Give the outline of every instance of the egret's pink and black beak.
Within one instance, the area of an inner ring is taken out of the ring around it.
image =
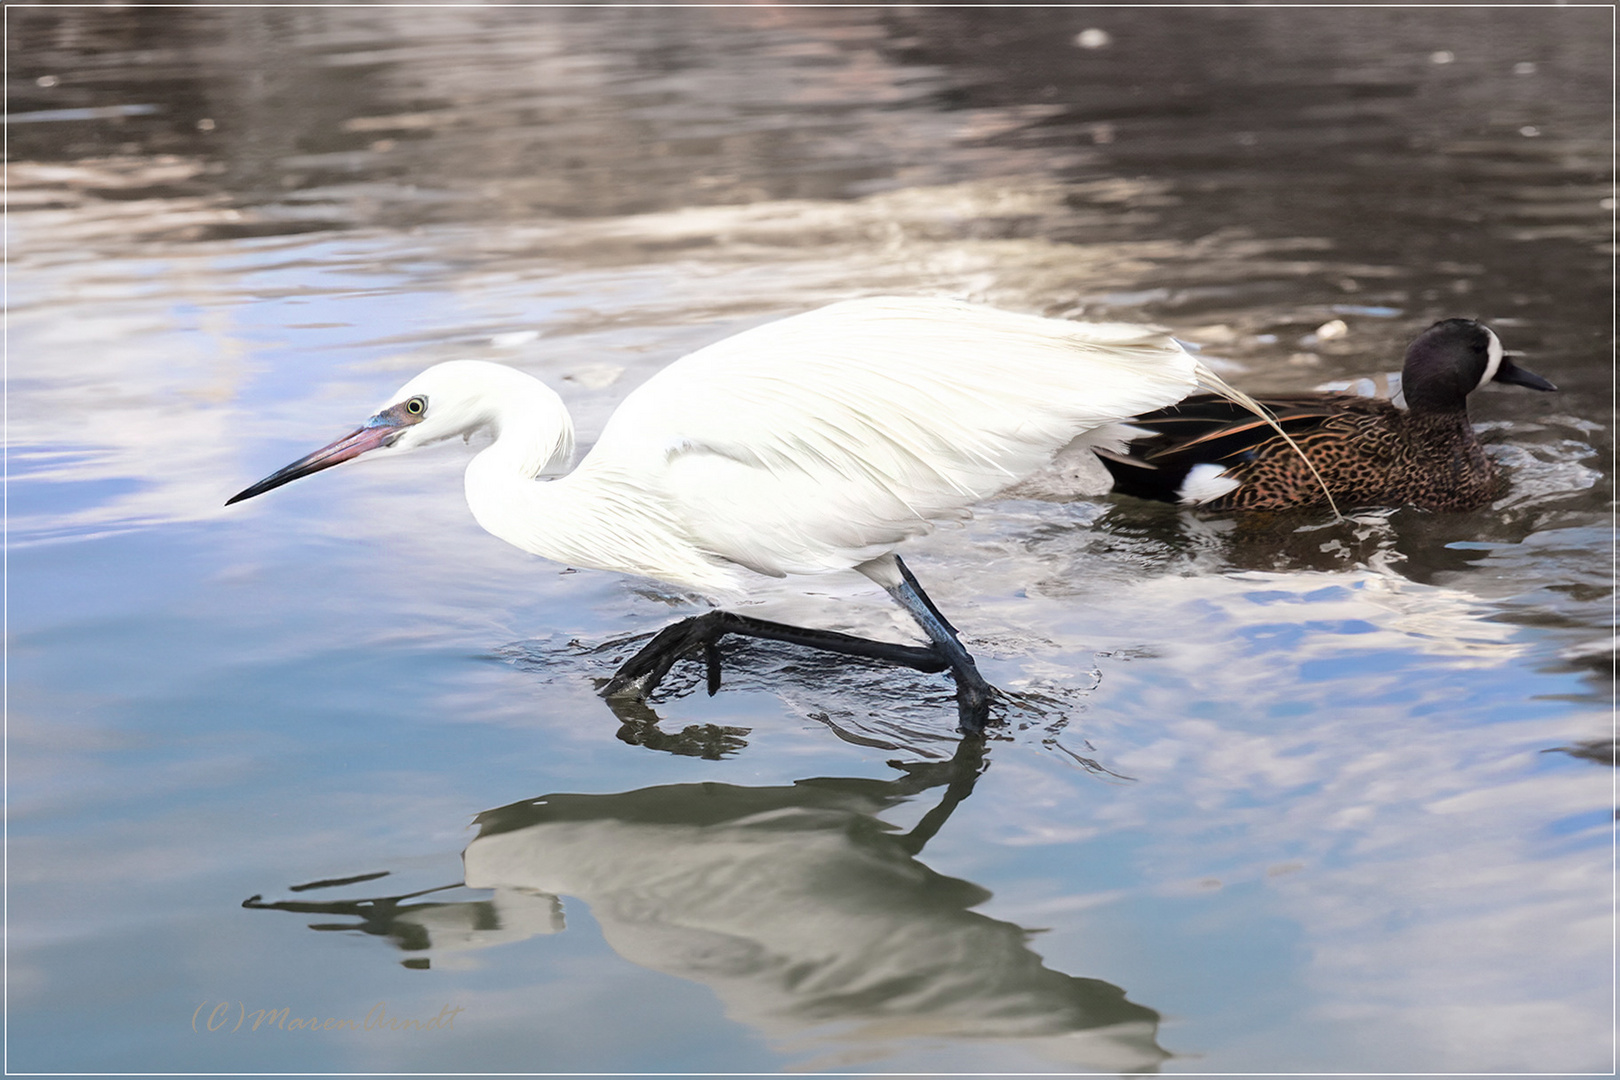
[[[373,449],[391,444],[406,427],[419,421],[419,416],[409,414],[403,404],[387,409],[370,418],[363,427],[292,463],[236,494],[227,501],[227,506],[263,493],[294,480],[340,464]]]
[[[1514,363],[1508,355],[1504,355],[1493,378],[1495,382],[1518,385],[1541,391],[1554,391],[1558,388],[1548,380]]]

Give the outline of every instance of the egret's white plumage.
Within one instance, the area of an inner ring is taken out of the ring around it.
[[[404,450],[488,428],[496,438],[466,469],[466,498],[481,527],[518,547],[561,563],[644,575],[713,595],[743,590],[750,572],[773,576],[857,569],[885,587],[916,617],[962,682],[979,679],[954,632],[891,553],[901,543],[1042,469],[1058,451],[1134,414],[1170,405],[1214,377],[1162,330],[1126,324],[1088,324],[1023,315],[941,298],[876,298],[844,302],[751,329],[687,355],[656,374],[623,401],[582,463],[569,474],[541,483],[536,478],[565,468],[575,445],[572,425],[561,399],[536,379],[505,366],[478,361],[440,363],[411,380],[360,430],[238,494],[243,499],[372,449]]]
[[[538,382],[500,365],[460,360],[434,366],[407,383],[384,408],[423,394],[428,402],[425,417],[394,444],[400,450],[488,425],[498,434],[466,471],[466,495],[481,526],[519,548],[567,564],[639,574],[708,592],[733,593],[745,586],[739,567],[772,576],[818,573],[861,566],[1037,470],[1079,435],[1124,417],[1173,402],[1197,387],[1198,364],[1161,331],[1123,324],[1085,324],[1023,315],[942,299],[883,298],[845,302],[745,331],[675,361],[625,398],[578,469],[556,481],[533,483],[536,474],[560,466],[573,445],[572,429],[559,398]]]

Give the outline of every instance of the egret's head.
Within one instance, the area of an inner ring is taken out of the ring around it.
[[[559,398],[535,378],[507,366],[482,361],[450,361],[433,366],[410,380],[357,430],[292,463],[232,497],[226,505],[250,498],[294,480],[374,451],[402,452],[493,427],[498,437],[504,419],[522,421],[522,426],[543,434],[531,475],[540,471],[553,458],[571,455],[573,442],[572,428]]]

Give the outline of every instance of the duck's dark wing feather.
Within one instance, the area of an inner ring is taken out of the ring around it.
[[[1150,433],[1131,441],[1124,453],[1096,451],[1113,478],[1115,492],[1174,503],[1181,500],[1183,484],[1196,465],[1208,464],[1236,470],[1254,460],[1260,449],[1280,440],[1276,428],[1240,405],[1213,395],[1195,395],[1175,405],[1133,418],[1129,424]],[[1260,403],[1273,414],[1278,425],[1296,440],[1306,439],[1330,421],[1353,414],[1373,415],[1393,408],[1386,402],[1345,394],[1303,394],[1262,399]]]

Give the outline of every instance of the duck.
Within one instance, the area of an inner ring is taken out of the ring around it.
[[[1415,507],[1438,511],[1463,511],[1483,506],[1499,494],[1501,478],[1470,425],[1467,396],[1491,381],[1554,392],[1555,384],[1511,360],[1495,332],[1472,318],[1448,318],[1432,324],[1406,348],[1399,385],[1405,403],[1342,392],[1314,392],[1257,399],[1274,415],[1281,431],[1216,395],[1198,394],[1127,421],[1139,431],[1121,450],[1093,449],[1111,476],[1114,493],[1217,511],[1253,511],[1321,507]],[[1306,462],[1280,434],[1286,432],[1310,460]]]

